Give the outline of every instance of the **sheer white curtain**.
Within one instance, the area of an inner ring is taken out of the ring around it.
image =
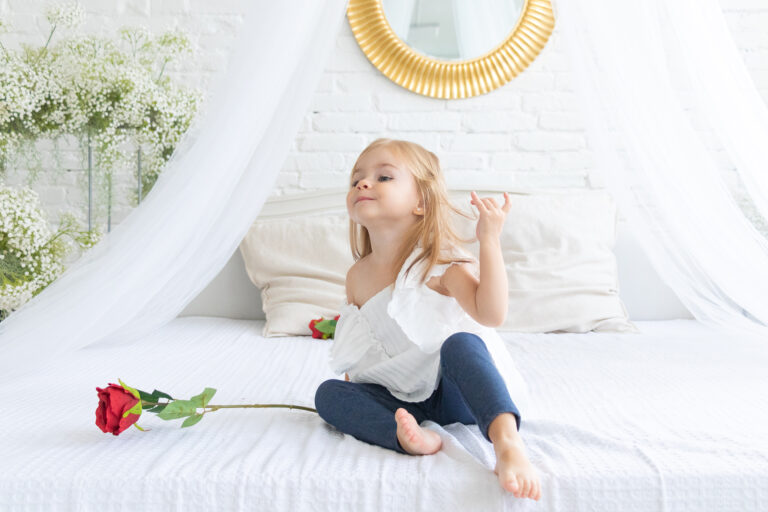
[[[659,273],[700,321],[768,339],[768,244],[738,209],[701,137],[683,108],[680,85],[689,84],[688,98],[728,151],[762,212],[768,211],[765,201],[767,114],[722,22],[722,14],[714,0],[638,1],[555,0],[556,20],[571,60],[595,157],[609,187]],[[345,11],[345,0],[297,0],[289,2],[256,2],[251,5],[226,74],[219,79],[205,114],[199,117],[144,203],[48,288],[0,324],[0,384],[30,371],[43,371],[56,365],[60,357],[93,343],[126,343],[170,321],[212,280],[233,253],[270,192],[333,45]]]
[[[293,0],[289,2],[250,2],[225,74],[221,73],[212,87],[210,102],[194,123],[145,201],[52,284],[0,324],[0,384],[33,370],[44,371],[68,353],[94,343],[127,343],[161,326],[178,315],[220,271],[236,249],[270,193],[310,101],[345,16],[347,0]]]
[[[687,84],[693,94],[692,100],[694,107],[707,117],[710,127],[717,133],[721,143],[728,151],[742,180],[756,207],[763,217],[768,220],[768,128],[768,106],[757,92],[716,0],[705,0],[701,2],[669,2],[664,6],[674,19],[688,19],[688,23],[678,25],[669,35],[678,39],[681,48],[698,48],[695,52],[678,53],[675,66],[685,70],[686,77],[695,82]],[[717,75],[713,76],[713,69],[718,69]]]
[[[728,31],[716,0],[635,1],[557,0],[555,12],[564,47],[570,56],[589,137],[604,179],[659,274],[698,320],[713,327],[756,336],[768,342],[768,244],[736,204],[704,139],[708,131],[723,145],[761,213],[768,212],[766,185],[768,178],[768,109],[756,91]],[[694,116],[703,126],[694,127]]]

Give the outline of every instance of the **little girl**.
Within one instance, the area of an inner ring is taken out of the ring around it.
[[[503,324],[508,306],[507,278],[500,246],[500,235],[505,217],[511,206],[507,193],[502,208],[492,199],[471,194],[471,202],[479,211],[476,233],[479,245],[479,280],[469,266],[475,259],[460,248],[462,241],[452,228],[448,210],[465,215],[450,204],[437,156],[417,144],[401,140],[377,139],[362,151],[353,168],[346,204],[350,219],[350,243],[355,262],[346,275],[346,303],[342,306],[330,353],[330,366],[338,375],[347,371],[346,380],[329,379],[316,390],[315,405],[319,415],[328,423],[362,441],[411,455],[434,454],[443,445],[439,434],[419,425],[427,419],[445,425],[457,422],[478,425],[483,436],[493,444],[497,460],[495,471],[503,488],[518,497],[540,499],[540,478],[528,459],[519,433],[521,414],[511,395],[520,404],[526,401],[527,388],[494,327]]]

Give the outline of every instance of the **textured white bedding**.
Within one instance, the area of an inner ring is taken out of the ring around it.
[[[218,390],[211,404],[288,403],[313,407],[314,391],[323,380],[335,377],[326,366],[329,341],[307,337],[261,338],[262,321],[183,316],[130,347],[93,346],[35,376],[18,380],[2,389],[0,473],[0,510],[154,511],[267,510],[394,510],[699,511],[767,511],[768,505],[768,340],[741,340],[709,331],[694,320],[636,322],[643,334],[502,334],[529,386],[536,411],[522,411],[521,434],[542,477],[542,500],[521,500],[503,492],[493,471],[495,454],[476,426],[424,424],[443,436],[443,449],[433,456],[408,456],[367,444],[335,431],[313,412],[283,409],[238,409],[213,412],[193,427],[180,429],[182,420],[164,421],[149,413],[138,422],[148,433],[132,427],[118,436],[102,433],[95,424],[96,389],[120,378],[127,384],[148,391],[157,388],[179,398],[189,398],[209,386]]]

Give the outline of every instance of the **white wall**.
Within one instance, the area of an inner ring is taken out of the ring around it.
[[[346,22],[341,27],[334,52],[318,84],[313,101],[280,174],[275,194],[343,185],[354,159],[367,143],[379,136],[406,138],[420,143],[439,154],[450,183],[466,180],[479,186],[504,179],[512,186],[557,187],[598,187],[603,186],[590,170],[593,163],[571,85],[572,76],[556,29],[546,48],[527,70],[503,87],[484,96],[463,100],[437,100],[416,95],[390,82],[365,59]],[[222,67],[237,31],[242,25],[245,0],[79,0],[88,10],[87,32],[114,34],[119,26],[144,24],[153,31],[177,24],[187,29],[199,45],[198,57],[168,72],[180,81],[206,88],[211,74]],[[759,91],[768,103],[768,0],[720,0],[728,23]],[[70,152],[65,170],[47,169],[33,188],[39,191],[53,228],[57,225],[58,211],[76,211],[85,222],[86,192],[83,168],[75,154]],[[49,29],[41,11],[49,2],[41,0],[0,0],[0,15],[14,23],[14,31],[1,37],[6,46],[16,47],[19,41],[43,43]],[[135,186],[132,169],[124,170],[118,186],[112,220],[113,227],[130,212],[126,191]],[[26,181],[24,170],[11,170],[8,182],[16,185]],[[736,174],[725,160],[722,168],[737,189]]]

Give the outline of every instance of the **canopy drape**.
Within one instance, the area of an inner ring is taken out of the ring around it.
[[[705,141],[703,125],[726,150],[759,211],[768,215],[768,108],[757,93],[724,22],[716,0],[555,1],[557,29],[553,37],[561,37],[569,57],[590,145],[601,174],[657,271],[697,319],[719,329],[768,338],[768,244],[737,206]],[[67,354],[94,343],[128,344],[175,318],[214,278],[230,258],[270,194],[334,44],[346,10],[345,0],[295,0],[287,2],[251,2],[226,71],[218,77],[205,110],[198,116],[145,201],[51,285],[0,324],[0,384],[27,373],[54,367]]]

